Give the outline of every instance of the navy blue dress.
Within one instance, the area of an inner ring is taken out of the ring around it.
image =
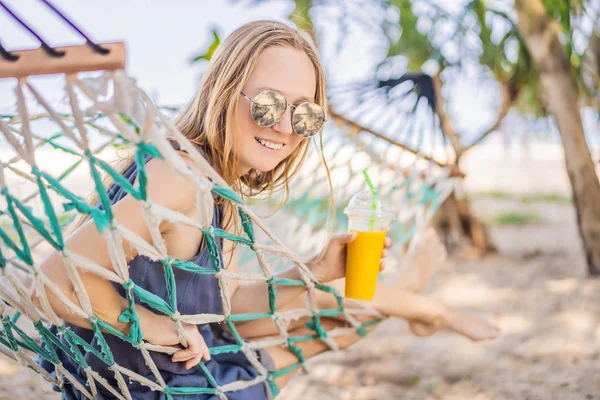
[[[217,279],[213,275],[199,274],[173,268],[175,276],[178,310],[183,315],[206,313],[217,314],[223,313],[220,291]],[[220,386],[225,384],[240,380],[253,380],[258,374],[243,352],[213,355],[205,365]],[[151,351],[150,354],[168,387],[196,387],[203,388],[212,387],[198,365],[186,371],[183,362],[173,363],[170,355]],[[167,291],[163,264],[140,255],[136,257],[129,263],[130,277],[135,284],[169,302]],[[130,344],[113,335],[105,333],[104,336],[112,352],[116,363],[155,382],[154,376],[146,364],[140,352]],[[197,326],[201,334],[209,347],[235,343],[218,324]],[[234,400],[260,400],[269,398],[268,390],[262,382],[242,390],[226,393],[228,398]],[[127,385],[133,399],[167,399],[166,395],[142,385],[135,380]],[[109,382],[111,386],[117,388],[117,383],[112,372],[107,365],[89,351],[84,357],[90,366]],[[59,348],[55,348],[64,367],[85,385],[86,379],[85,370]],[[70,329],[99,350],[98,344],[91,330],[69,324]],[[202,267],[214,268],[210,259],[206,246],[190,261]],[[63,387],[64,399],[85,399],[84,395],[68,382]],[[112,185],[108,192],[112,204],[117,203],[127,194],[119,185]],[[200,400],[218,399],[215,395],[205,394],[201,395],[173,395],[173,399]],[[135,163],[127,168],[123,174],[132,184],[137,176],[137,167]],[[220,227],[221,217],[221,208],[216,204],[212,223],[213,227]],[[101,399],[113,399],[113,395],[96,382],[97,388]],[[40,365],[56,377],[53,364],[40,357]],[[125,298],[125,290],[121,285],[113,283],[119,294]],[[265,364],[272,363],[272,360],[260,360]],[[57,328],[52,325],[51,330],[56,334]],[[217,244],[221,248],[221,240],[217,240]],[[136,296],[136,305],[140,301]],[[128,378],[124,376],[126,383]],[[261,356],[265,357],[264,351]]]

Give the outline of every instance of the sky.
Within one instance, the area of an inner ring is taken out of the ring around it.
[[[186,103],[197,89],[202,68],[199,64],[191,65],[191,59],[212,42],[211,28],[217,27],[222,38],[246,22],[265,18],[285,21],[294,6],[291,0],[275,0],[260,2],[253,0],[105,0],[101,1],[51,0],[54,4],[64,12],[96,42],[125,41],[127,50],[127,71],[157,104],[181,106]],[[494,121],[499,99],[486,88],[482,91],[477,71],[471,72],[466,70],[458,80],[447,83],[447,92],[453,96],[448,104],[456,129],[461,132],[480,132]],[[30,24],[49,44],[56,46],[82,43],[83,39],[70,29],[38,0],[3,0],[6,4]],[[368,46],[375,39],[366,37],[363,33],[350,32],[347,37],[352,49],[328,60],[329,81],[337,80],[348,81],[364,74],[376,63]],[[21,28],[0,8],[0,43],[9,50],[35,48],[39,46],[36,39]],[[0,113],[14,111],[14,80],[0,80]],[[39,79],[44,94],[59,100],[65,96],[61,83],[49,79]],[[331,23],[320,38],[323,53],[338,40],[335,24]],[[315,15],[323,21],[335,21],[335,15]],[[445,4],[454,0],[438,0]]]
[[[117,0],[90,1],[72,0],[52,0],[53,4],[75,21],[77,25],[93,39],[99,42],[126,41],[128,74],[136,79],[138,84],[157,101],[163,104],[183,104],[191,97],[198,83],[200,72],[200,65],[190,65],[190,59],[212,41],[210,28],[217,25],[223,37],[246,22],[264,18],[284,20],[290,11],[291,1],[270,1],[265,4],[250,6],[250,0],[238,1],[171,0],[167,1]],[[72,31],[38,0],[5,0],[6,4],[25,20],[44,38],[53,46],[83,43],[82,38]],[[0,8],[0,43],[9,50],[36,48],[39,44],[36,39],[21,28]],[[0,99],[9,89],[9,85],[0,83]]]

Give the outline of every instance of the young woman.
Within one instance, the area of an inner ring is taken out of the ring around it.
[[[324,74],[314,46],[307,36],[279,22],[257,21],[239,28],[224,41],[214,56],[196,95],[176,120],[177,127],[236,191],[245,195],[284,189],[304,160],[311,137],[321,133],[325,118],[326,100]],[[445,258],[444,248],[432,233],[427,233],[423,247],[412,254],[408,267],[395,286],[380,285],[372,305],[384,314],[406,318],[417,335],[428,335],[439,329],[451,329],[477,340],[497,336],[497,328],[481,320],[469,317],[415,294]],[[220,385],[239,380],[251,380],[258,374],[242,353],[210,355],[207,348],[228,343],[232,339],[220,325],[184,325],[188,346],[171,355],[155,352],[150,353],[166,384],[171,387],[211,387],[198,365],[202,361]],[[148,158],[146,163],[148,199],[152,202],[196,219],[197,215],[195,186],[160,159]],[[219,287],[215,277],[176,270],[177,301],[180,314],[223,313]],[[118,320],[127,303],[123,288],[91,273],[79,273],[89,295],[94,314],[121,332],[128,333],[131,324]],[[212,269],[201,232],[194,228],[163,221],[160,229],[170,255]],[[346,247],[355,237],[353,233],[332,237],[319,259],[308,261],[307,265],[321,282],[343,286]],[[67,240],[67,248],[105,268],[112,269],[106,241],[91,221],[82,221]],[[162,264],[139,254],[134,247],[125,242],[124,246],[129,263],[131,279],[139,286],[167,300]],[[109,190],[113,214],[120,223],[150,243],[151,238],[140,204],[115,184]],[[239,283],[233,279],[228,286],[233,314],[269,312],[266,282]],[[137,303],[136,307],[145,341],[157,345],[179,345],[181,341],[169,316],[159,315]],[[108,333],[106,337],[116,363],[150,379],[154,376],[138,350]],[[55,252],[42,263],[42,271],[74,301],[78,302],[61,256]],[[48,292],[51,307],[79,335],[93,345],[97,345],[88,321],[69,312],[59,299]],[[267,369],[281,369],[298,361],[287,348],[275,346],[259,352],[258,356]],[[276,307],[281,310],[304,306],[306,288],[293,286],[278,286]],[[239,332],[248,340],[261,339],[278,333],[270,320],[258,320],[239,324]],[[235,214],[222,202],[217,201],[212,225],[231,231],[235,230]],[[267,386],[256,385],[227,394],[230,399],[264,399],[270,395]],[[84,355],[90,366],[116,388],[114,372],[92,353]],[[128,389],[135,399],[163,399],[165,395],[134,382],[128,384]],[[316,340],[297,344],[308,358],[327,349],[323,342]],[[237,266],[232,244],[225,240],[219,243],[229,270],[236,271]],[[87,373],[61,352],[63,366],[84,383]],[[130,182],[138,184],[136,164],[127,159],[122,173]],[[63,389],[66,399],[80,399],[85,397],[68,382]],[[337,307],[332,296],[320,293],[317,297],[320,308]],[[289,335],[304,334],[306,320],[291,322]],[[357,334],[335,338],[341,348],[360,339]],[[277,275],[284,278],[300,279],[297,269],[292,268]],[[184,152],[179,152],[187,164],[199,175],[204,174]],[[342,325],[343,321],[323,318],[326,329]],[[103,398],[112,398],[111,392],[96,384]],[[205,399],[210,395],[187,395],[185,399]],[[281,387],[289,378],[289,374],[276,381]],[[53,372],[53,364],[43,363],[44,367]]]

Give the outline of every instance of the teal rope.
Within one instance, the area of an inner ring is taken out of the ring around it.
[[[147,178],[144,161],[146,156],[162,158],[157,148],[149,143],[137,143],[134,155],[134,161],[138,168],[138,189],[107,163],[97,157],[88,150],[81,154],[58,143],[63,134],[56,134],[44,141],[54,148],[77,157],[77,161],[55,178],[33,167],[31,172],[35,177],[47,222],[36,217],[31,209],[10,194],[6,188],[0,192],[6,199],[7,211],[0,211],[12,217],[15,236],[4,228],[0,226],[0,238],[5,246],[15,252],[19,258],[30,265],[34,263],[23,227],[18,218],[19,212],[44,239],[59,251],[64,248],[60,219],[51,205],[48,190],[52,190],[67,201],[63,205],[65,211],[77,210],[81,214],[89,215],[100,233],[110,226],[113,216],[106,188],[102,185],[100,173],[104,172],[126,192],[138,200],[147,201]],[[59,362],[56,350],[60,349],[84,368],[88,367],[84,354],[92,353],[110,367],[116,363],[104,335],[109,334],[116,336],[136,347],[142,342],[143,336],[136,311],[136,300],[157,312],[171,316],[177,312],[177,290],[174,277],[174,268],[200,274],[214,274],[223,268],[221,250],[216,241],[225,239],[242,245],[252,251],[256,251],[255,234],[251,218],[239,207],[238,211],[244,236],[234,235],[215,227],[201,230],[205,237],[209,255],[213,268],[202,267],[190,262],[170,257],[162,261],[167,289],[167,301],[140,287],[130,280],[123,284],[126,293],[127,307],[122,310],[119,321],[130,324],[129,333],[125,334],[116,330],[110,325],[94,316],[89,319],[98,347],[92,346],[65,326],[60,327],[58,336],[53,334],[39,321],[34,325],[42,338],[41,346],[16,326],[18,315],[13,319],[3,319],[0,334],[0,343],[14,351],[24,348],[35,352],[54,364]],[[299,344],[307,341],[327,339],[327,333],[320,318],[337,318],[345,313],[343,298],[334,288],[317,284],[316,289],[335,295],[338,308],[318,311],[305,326],[315,333],[287,338],[287,347],[297,357],[298,363],[267,374],[267,383],[275,396],[280,392],[274,380],[300,368],[306,359]],[[244,341],[234,325],[239,322],[261,319],[272,319],[276,313],[277,285],[294,286],[306,286],[302,280],[271,278],[267,281],[268,289],[269,312],[231,315],[224,319],[236,343],[210,348],[210,354],[236,353],[244,348]],[[63,186],[62,181],[80,166],[86,160],[89,166],[92,179],[104,210],[100,210],[87,204],[85,200],[73,194]],[[305,196],[299,201],[293,202],[286,209],[305,215],[315,226],[323,223],[323,213],[328,211],[327,199],[312,199]],[[199,366],[211,387],[203,388],[188,387],[166,388],[163,392],[168,399],[176,395],[216,394],[218,385],[215,379],[202,361]],[[230,188],[213,184],[212,191],[217,195],[236,204],[244,204],[243,199]],[[439,201],[439,193],[432,188],[425,188],[420,194],[420,202],[435,207]],[[365,335],[369,327],[381,322],[377,320],[362,324],[357,330],[358,334]],[[0,246],[0,267],[5,268],[7,261]],[[141,129],[125,116],[120,117],[133,127],[137,133]],[[118,136],[124,144],[130,144],[124,137]],[[411,190],[408,196],[416,196]]]

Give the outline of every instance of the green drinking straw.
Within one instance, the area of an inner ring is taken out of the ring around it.
[[[370,221],[370,231],[373,231],[375,222],[375,211],[377,207],[378,196],[378,192],[374,185],[373,184],[368,174],[366,169],[362,171],[365,178],[366,182],[370,189],[372,193],[372,213]]]

